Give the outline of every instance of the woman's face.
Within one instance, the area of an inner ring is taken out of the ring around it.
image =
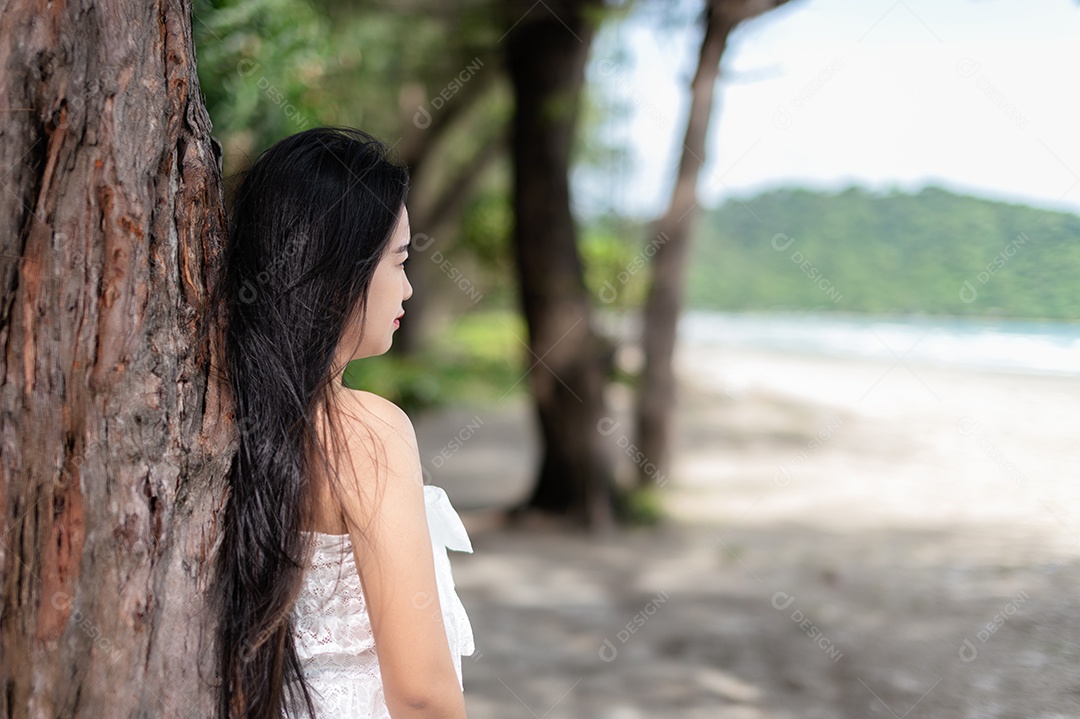
[[[399,325],[398,319],[403,313],[402,303],[414,293],[405,273],[404,263],[408,256],[407,250],[411,235],[407,212],[403,207],[396,227],[372,279],[363,320],[363,336],[357,344],[360,327],[350,328],[339,346],[339,353],[345,353],[340,364],[356,359],[382,354],[389,350],[392,343],[392,335]]]

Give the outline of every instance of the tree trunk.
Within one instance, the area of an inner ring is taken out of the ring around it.
[[[529,375],[543,441],[543,457],[536,486],[524,508],[568,515],[598,528],[613,523],[614,485],[612,464],[597,427],[606,414],[603,393],[606,378],[605,353],[592,324],[590,300],[583,279],[575,226],[570,212],[568,170],[586,58],[593,31],[586,14],[597,12],[599,2],[567,0],[529,7],[528,2],[509,2],[509,25],[514,25],[506,36],[508,64],[515,100],[512,139],[515,223],[513,243],[523,311],[529,330]]]
[[[215,263],[224,225],[219,160],[195,72],[190,3],[183,0],[52,3],[11,0],[0,17],[0,95],[4,120],[0,146],[5,192],[0,193],[0,474],[2,594],[0,598],[1,717],[211,716],[209,648],[202,640],[203,606],[231,442],[221,415],[216,383],[209,382],[204,353],[193,346],[195,310],[204,301],[206,268]]]
[[[697,190],[698,177],[706,155],[706,144],[719,65],[730,33],[738,24],[783,4],[788,0],[706,0],[705,30],[696,71],[691,86],[691,104],[676,181],[668,209],[656,224],[650,288],[646,300],[641,341],[644,357],[644,367],[639,388],[635,416],[637,444],[646,460],[638,463],[639,486],[653,486],[670,469],[670,437],[676,390],[673,367],[677,323],[681,309],[690,236],[698,213]]]

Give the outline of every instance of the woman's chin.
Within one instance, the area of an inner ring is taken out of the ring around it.
[[[392,335],[387,337],[387,338],[380,348],[375,354],[381,355],[387,353],[391,349],[393,342]]]
[[[388,352],[392,345],[392,338],[388,337],[385,341],[378,346],[366,347],[353,356],[352,360],[358,360],[382,355]]]

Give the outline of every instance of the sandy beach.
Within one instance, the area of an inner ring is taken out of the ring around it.
[[[739,518],[754,523],[788,520],[832,530],[890,527],[948,529],[987,526],[1018,531],[1067,550],[1080,551],[1080,453],[1075,424],[1080,415],[1080,379],[969,371],[896,362],[840,359],[746,350],[682,349],[678,359],[683,384],[679,455],[672,475],[678,478],[671,504],[680,516]]]
[[[417,431],[430,480],[446,488],[473,536],[474,554],[452,554],[459,591],[473,621],[479,652],[463,661],[470,718],[521,717],[708,717],[712,718],[881,717],[1047,718],[1080,717],[1080,632],[1075,619],[1080,578],[1080,494],[1075,418],[1080,415],[1080,380],[951,369],[898,361],[841,359],[755,350],[681,347],[677,356],[680,390],[675,462],[662,489],[672,521],[657,529],[635,529],[600,538],[538,530],[508,530],[492,524],[490,508],[509,505],[525,494],[536,457],[535,430],[524,400],[495,408],[459,407],[417,418]],[[613,418],[628,427],[629,396],[618,388],[612,394]]]

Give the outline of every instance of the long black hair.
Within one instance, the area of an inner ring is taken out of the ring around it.
[[[317,427],[317,418],[330,415],[332,384],[343,369],[334,366],[335,351],[351,325],[362,317],[371,281],[402,212],[409,185],[408,170],[391,159],[386,146],[368,134],[350,127],[313,128],[286,138],[261,154],[244,174],[235,195],[218,282],[211,291],[207,312],[219,328],[221,376],[230,395],[239,434],[238,449],[227,476],[228,493],[212,591],[218,679],[217,704],[220,716],[227,718],[277,719],[298,699],[312,712],[313,708],[295,647],[291,615],[312,549],[303,530],[310,528],[315,509],[314,456],[328,457]]]

